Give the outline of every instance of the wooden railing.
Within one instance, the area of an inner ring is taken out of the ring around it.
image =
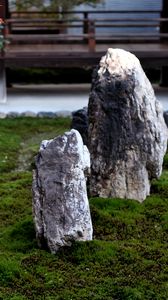
[[[95,51],[96,43],[103,43],[108,42],[112,43],[117,42],[127,43],[154,42],[168,42],[168,17],[161,17],[161,11],[151,10],[126,10],[122,11],[118,10],[112,11],[93,11],[80,11],[48,12],[29,12],[25,11],[19,12],[11,12],[5,22],[6,26],[5,33],[11,43],[51,43],[88,43],[89,51]],[[165,30],[162,32],[162,27]]]

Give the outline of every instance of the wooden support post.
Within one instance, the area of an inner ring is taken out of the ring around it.
[[[2,34],[5,36],[6,31],[5,24],[6,15],[8,14],[8,0],[1,0],[0,5],[0,17],[2,24],[3,22],[4,28],[2,30]]]
[[[90,20],[89,23],[89,28],[88,37],[88,41],[89,51],[91,52],[95,52],[96,45],[95,34],[95,25],[93,20]]]
[[[7,10],[6,5],[7,5],[7,1],[5,0],[1,0],[0,5],[0,18],[4,20],[5,20],[7,11],[5,10]]]
[[[4,60],[0,60],[0,103],[5,103],[7,100],[6,85],[6,79],[5,64]]]
[[[5,103],[7,99],[6,88],[6,77],[5,66],[5,62],[3,58],[4,56],[4,50],[3,47],[1,51],[0,68],[0,103]],[[0,18],[1,18],[4,25],[6,17],[6,15],[8,7],[8,0],[1,0],[0,5]],[[5,36],[5,26],[2,30],[2,35]]]
[[[9,4],[9,0],[6,0],[5,3],[5,19],[8,19],[10,17]]]
[[[86,34],[88,33],[88,12],[85,12],[83,13],[84,15],[83,21],[84,19],[83,24],[83,33]]]
[[[9,6],[9,2],[8,1],[10,0],[6,0],[5,5],[5,18],[6,20],[9,19],[11,14],[10,13]],[[12,33],[11,32],[11,23],[9,23],[5,22],[5,35],[8,34]]]
[[[167,18],[167,21],[161,22],[160,27],[160,33],[168,33],[168,0],[162,0],[162,5],[161,18]],[[168,66],[162,66],[161,73],[161,77],[160,86],[168,87]],[[166,37],[161,37],[161,39],[160,39],[162,43],[168,43],[168,38]]]
[[[83,17],[83,34],[85,34],[83,35],[88,34],[89,30],[88,19],[88,12],[84,12],[83,15],[84,19]],[[84,40],[87,44],[87,38],[84,36]]]
[[[162,0],[162,5],[161,18],[166,18],[168,19],[168,5],[168,0]],[[162,21],[160,25],[160,33],[168,33],[168,21],[167,19],[167,21],[162,22],[164,21]],[[161,37],[161,41],[164,42],[168,42],[168,38]]]

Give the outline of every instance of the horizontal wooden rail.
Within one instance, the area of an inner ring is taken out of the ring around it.
[[[76,19],[78,18],[70,19],[62,19],[60,20],[56,18],[17,18],[13,18],[6,20],[6,23],[10,24],[11,23],[30,23],[35,21],[36,22],[41,23],[45,22],[56,23],[64,23],[68,22],[69,23],[74,22],[81,23],[84,21],[89,21],[91,20],[95,22],[115,22],[113,23],[122,22],[127,22],[125,21],[132,22],[167,22],[168,20],[167,18],[140,18],[136,17],[138,18],[116,18],[118,19],[112,18],[92,18]]]
[[[111,27],[115,28],[120,27],[153,27],[160,26],[160,24],[164,22],[164,23],[168,22],[168,18],[131,18],[121,18],[121,17],[117,19],[113,18],[106,18],[108,19],[103,18],[97,19],[98,18],[91,19],[87,18],[79,19],[66,19],[60,20],[56,18],[36,18],[30,17],[32,18],[23,18],[23,16],[20,18],[13,18],[6,20],[6,25],[9,26],[10,30],[12,30],[12,26],[16,31],[18,27],[22,26],[23,28],[30,27],[35,27],[39,26],[39,29],[44,26],[53,27],[55,26],[61,28],[76,28],[84,26],[83,27],[85,33],[89,31],[88,30],[89,22],[94,22],[94,26],[98,28],[102,27]]]
[[[116,18],[118,19],[112,18],[92,18],[76,19],[78,18],[70,19],[61,19],[61,20],[54,18],[26,18],[15,18],[7,19],[6,22],[10,24],[11,23],[28,23],[34,21],[41,23],[46,22],[68,22],[79,22],[88,21],[92,20],[96,22],[119,22],[123,21],[134,22],[167,22],[168,20],[167,18],[140,18],[136,17],[138,18]]]
[[[23,18],[18,17],[20,18],[11,18],[6,20],[7,23],[15,23],[13,22],[21,23],[25,23],[34,21],[34,20],[40,23],[45,22],[43,21],[54,22],[79,22],[88,21],[92,20],[96,22],[102,21],[107,22],[118,22],[122,21],[137,22],[157,22],[167,22],[168,20],[167,18],[128,18],[116,18],[118,19],[112,18],[81,18],[66,19],[48,18],[43,18],[45,19],[39,18]]]
[[[86,11],[81,10],[69,11],[71,10],[65,11],[11,11],[10,14],[27,14],[31,15],[36,14],[46,14],[51,15],[56,14],[60,14],[64,15],[69,14],[82,14],[86,13],[91,14],[114,14],[119,13],[123,14],[128,13],[147,13],[145,14],[154,13],[160,13],[160,10],[156,10],[154,9],[152,10],[84,10]]]
[[[97,35],[92,34],[92,37],[96,39],[101,38],[108,38],[106,37],[113,39],[113,37],[131,37],[135,38],[142,37],[158,37],[168,37],[168,33],[139,33],[138,36],[133,33],[117,33],[109,34],[105,33],[107,34],[95,34]],[[88,34],[55,34],[57,35],[53,34],[49,35],[45,34],[41,36],[41,40],[59,40],[64,39],[65,43],[66,41],[65,39],[70,40],[74,38],[89,38],[90,35]],[[38,37],[40,41],[40,37],[38,34],[32,35],[27,34],[26,36],[26,38],[24,34],[14,35],[16,34],[9,34],[8,37],[9,40],[24,41],[28,43],[29,41],[34,40],[38,43]]]

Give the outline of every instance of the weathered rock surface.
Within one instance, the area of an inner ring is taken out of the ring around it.
[[[92,226],[86,188],[86,180],[84,172],[86,170],[90,167],[90,156],[87,147],[83,145],[82,139],[78,131],[72,130],[50,141],[43,141],[41,145],[39,153],[36,158],[36,170],[34,171],[33,186],[33,211],[36,233],[39,244],[40,247],[49,249],[52,253],[56,253],[60,247],[71,245],[72,241],[78,240],[79,241],[92,240]]]
[[[160,177],[162,169],[163,157],[165,153],[167,145],[167,129],[163,117],[163,112],[161,108],[160,103],[156,100],[153,89],[150,83],[142,69],[139,60],[132,54],[120,49],[108,49],[107,53],[101,60],[98,69],[94,72],[92,87],[90,95],[88,112],[89,116],[89,148],[91,156],[91,167],[90,192],[92,196],[130,198],[143,201],[150,192],[150,179]]]
[[[72,115],[72,119],[71,128],[78,130],[82,137],[84,144],[88,146],[88,109],[89,108],[85,107],[81,109],[73,112]]]

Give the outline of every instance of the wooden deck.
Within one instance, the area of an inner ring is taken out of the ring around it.
[[[0,75],[2,86],[0,90],[0,101],[5,103],[6,99],[5,72],[5,68],[22,68],[26,67],[55,68],[68,68],[72,67],[81,68],[92,68],[98,64],[101,58],[106,52],[108,48],[121,48],[131,52],[139,58],[142,65],[146,68],[159,68],[162,70],[161,75],[161,84],[168,87],[168,0],[162,0],[162,7],[160,10],[152,9],[152,4],[150,10],[128,10],[98,11],[94,10],[90,11],[21,11],[9,11],[8,0],[1,0],[0,7],[0,25],[1,34],[4,38],[6,42],[4,47],[0,50]]]
[[[0,17],[4,18],[5,28],[4,26],[3,33],[7,43],[4,49],[1,53],[0,59],[4,61],[5,67],[48,67],[52,68],[61,67],[94,67],[109,48],[121,48],[132,52],[139,58],[143,66],[148,67],[162,67],[168,66],[168,0],[163,0],[163,7],[162,11],[151,10],[133,11],[135,10],[123,11],[90,11],[38,12],[11,12],[6,13],[6,0],[1,0],[3,4],[0,7]]]
[[[48,67],[53,68],[60,67],[64,68],[69,67],[92,67],[98,64],[99,60],[106,52],[108,48],[119,48],[124,49],[133,53],[139,58],[141,62],[144,67],[157,67],[168,66],[168,44],[160,44],[156,43],[148,44],[129,44],[115,43],[97,44],[94,52],[89,51],[88,46],[84,44],[62,44],[54,45],[50,44],[26,45],[7,45],[6,50],[4,57],[6,67]]]

